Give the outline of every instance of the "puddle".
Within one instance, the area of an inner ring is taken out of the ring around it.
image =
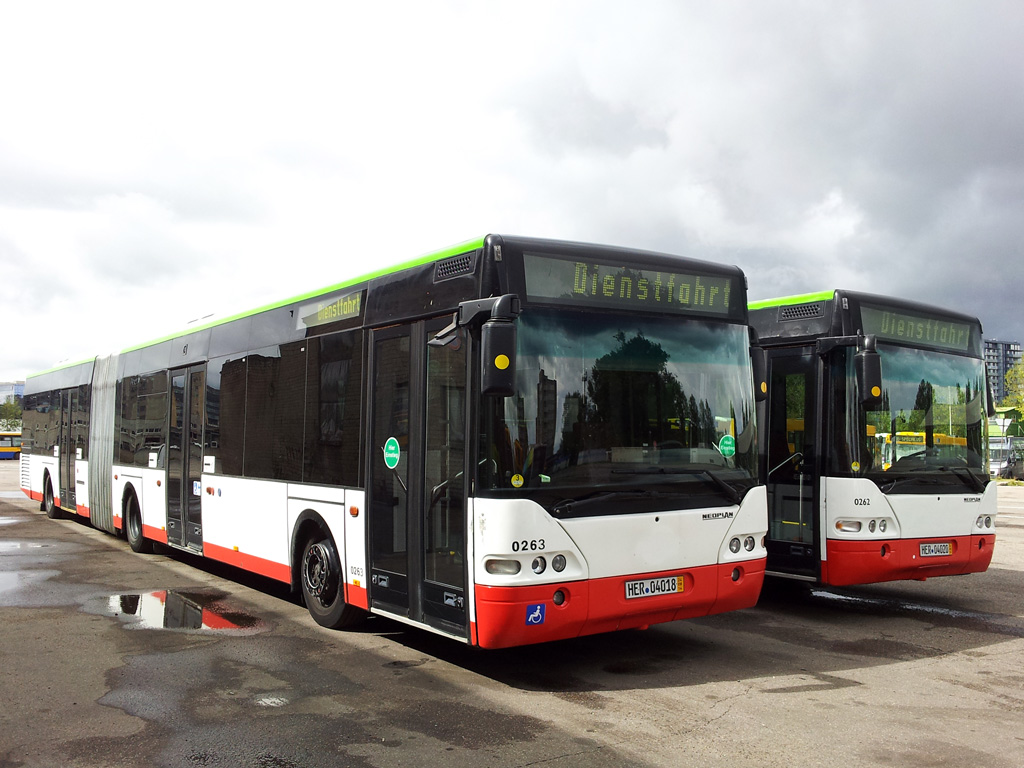
[[[187,591],[161,590],[152,592],[120,594],[93,600],[84,606],[86,612],[116,617],[129,629],[152,629],[185,630],[204,632],[227,631],[261,631],[265,625],[261,619],[236,609],[224,601],[227,595],[221,592],[196,590]]]

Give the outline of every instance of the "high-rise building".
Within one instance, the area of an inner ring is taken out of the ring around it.
[[[988,376],[991,383],[994,399],[996,403],[1002,402],[1006,395],[1005,377],[1007,372],[1021,360],[1021,347],[1020,342],[992,340],[985,339],[985,357]]]

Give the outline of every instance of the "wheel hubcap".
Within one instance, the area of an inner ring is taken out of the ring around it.
[[[329,549],[322,541],[309,546],[305,556],[303,566],[303,579],[307,592],[324,605],[329,605],[333,599],[333,587],[334,575],[331,565],[331,557]]]

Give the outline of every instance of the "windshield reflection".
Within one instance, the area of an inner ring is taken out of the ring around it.
[[[513,397],[484,399],[479,487],[484,494],[532,497],[556,513],[604,514],[609,505],[577,503],[585,499],[614,501],[615,512],[735,503],[756,481],[756,446],[747,331],[743,325],[533,309],[519,317],[516,391]],[[700,497],[691,503],[680,501],[680,494]],[[632,487],[641,491],[625,497],[622,493]]]
[[[866,411],[859,403],[852,363],[852,353],[837,356],[837,367],[842,366],[849,386],[835,387],[835,397],[846,400],[836,411],[837,415],[845,414],[845,423],[835,425],[836,448],[833,458],[833,471],[873,476],[882,486],[898,477],[931,476],[928,482],[933,486],[936,482],[980,491],[988,477],[986,457],[987,445],[987,421],[985,417],[985,374],[983,360],[931,351],[879,344],[883,374],[883,396],[878,406]]]

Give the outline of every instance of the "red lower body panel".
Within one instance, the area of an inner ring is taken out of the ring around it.
[[[287,564],[278,563],[270,560],[241,552],[235,549],[204,542],[203,547],[204,556],[235,566],[248,571],[286,583],[291,583],[291,570]]]
[[[750,607],[756,604],[763,584],[765,560],[760,559],[738,563],[705,566],[691,569],[572,582],[520,587],[501,587],[476,585],[476,623],[472,633],[476,644],[485,648],[502,648],[550,641],[631,628],[645,628],[649,625]],[[684,579],[683,592],[630,599],[626,598],[626,582],[643,579],[680,577]],[[555,601],[555,592],[561,592],[564,598],[559,606]]]
[[[166,531],[165,529],[143,524],[143,536],[147,539],[160,543],[166,544],[168,540]]]
[[[986,535],[909,539],[863,541],[827,540],[827,560],[822,562],[821,583],[837,586],[873,583],[886,581],[914,579],[982,572],[988,569],[993,554],[995,534]],[[921,556],[921,543],[928,544],[950,544],[950,555]]]

